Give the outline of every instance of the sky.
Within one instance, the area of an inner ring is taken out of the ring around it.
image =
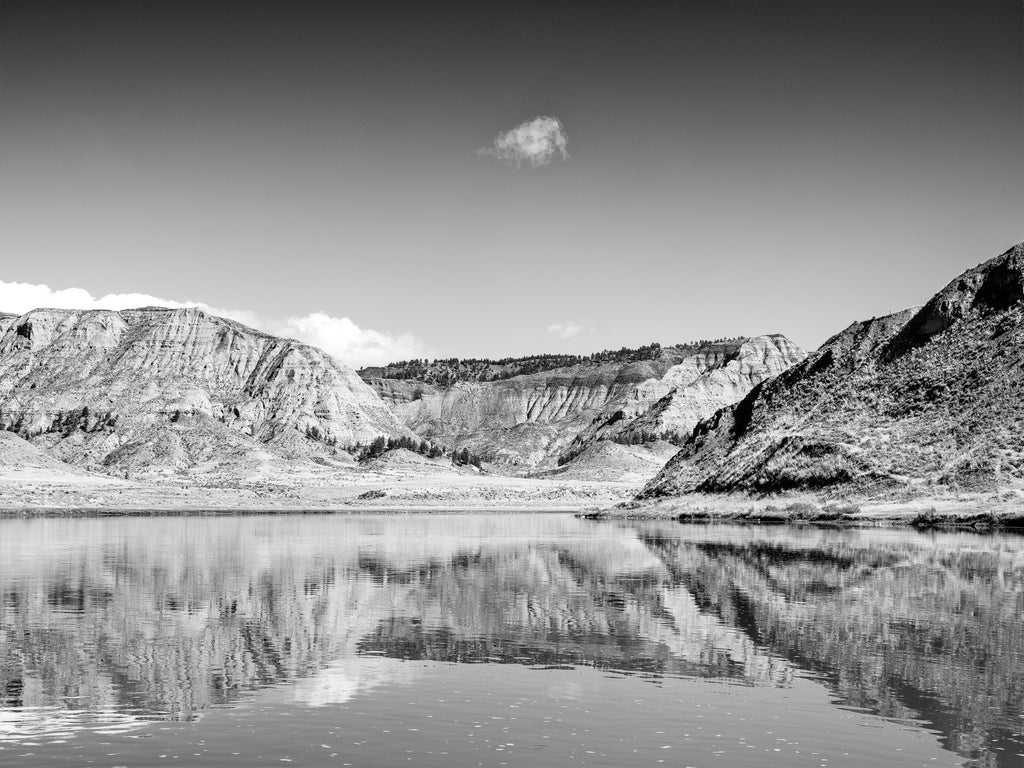
[[[354,366],[410,357],[496,357],[547,352],[580,353],[626,346],[778,332],[811,349],[851,322],[922,303],[956,275],[1024,239],[1024,3],[981,0],[855,0],[592,3],[372,3],[152,0],[0,0],[0,311],[24,311],[35,305],[117,308],[142,304],[203,305],[266,330],[319,344]]]

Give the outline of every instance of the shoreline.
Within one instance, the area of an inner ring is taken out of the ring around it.
[[[0,520],[58,518],[145,517],[212,517],[293,515],[297,516],[318,515],[324,516],[335,515],[412,515],[535,514],[567,514],[579,516],[585,514],[577,508],[530,507],[474,507],[470,506],[454,507],[439,506],[435,507],[392,506],[362,507],[175,507],[152,508],[138,507],[110,508],[84,507],[40,507],[0,508]]]
[[[631,498],[639,489],[636,483],[605,481],[558,481],[490,475],[482,476],[455,475],[437,476],[392,475],[335,477],[303,476],[204,484],[126,480],[101,476],[32,477],[22,473],[0,473],[0,518],[150,515],[154,516],[272,514],[396,514],[419,513],[560,512],[571,513],[606,509]]]
[[[490,502],[486,503],[436,503],[427,505],[408,502],[381,504],[326,503],[317,505],[273,503],[251,499],[234,505],[200,504],[128,504],[121,506],[72,505],[0,505],[0,520],[124,517],[208,517],[346,515],[480,515],[563,514],[594,521],[668,521],[681,523],[746,525],[771,527],[789,525],[829,528],[912,528],[916,530],[951,530],[1024,532],[1024,508],[986,505],[977,499],[916,500],[905,502],[866,502],[858,506],[853,505],[816,507],[801,501],[782,506],[772,503],[752,504],[750,499],[712,499],[703,498],[644,505],[628,504],[614,507],[576,504]]]
[[[659,500],[632,501],[640,489],[639,484],[619,481],[556,480],[491,475],[387,473],[341,476],[313,475],[251,479],[224,483],[160,482],[154,479],[126,480],[97,475],[61,475],[0,469],[0,519],[93,517],[170,516],[458,514],[562,513],[593,520],[671,520],[686,523],[720,523],[754,525],[807,525],[837,527],[912,527],[917,529],[1024,530],[1024,491],[1017,489],[986,492],[859,494],[841,497],[803,492],[774,496],[696,494]]]
[[[749,525],[808,525],[822,527],[889,527],[893,528],[983,530],[1024,530],[1024,503],[1015,491],[1001,494],[972,494],[953,497],[925,496],[900,499],[857,498],[838,500],[807,496],[762,498],[742,496],[721,496],[697,495],[660,501],[628,502],[609,509],[580,512],[577,516],[598,520],[672,520],[682,523],[723,523]]]

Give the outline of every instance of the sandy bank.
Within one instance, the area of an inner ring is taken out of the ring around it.
[[[987,494],[957,494],[833,500],[809,494],[766,497],[738,495],[696,495],[654,502],[633,502],[639,483],[565,477],[512,477],[471,471],[446,464],[425,466],[398,458],[355,469],[282,470],[278,465],[264,473],[259,467],[244,477],[205,474],[189,478],[177,476],[127,480],[77,470],[64,471],[63,465],[0,466],[0,517],[55,515],[305,513],[352,512],[566,511],[595,518],[662,519],[763,524],[871,525],[933,527],[1024,528],[1024,494],[1019,489]]]
[[[524,511],[557,510],[570,512],[607,508],[633,497],[638,485],[630,483],[589,481],[560,481],[486,475],[459,475],[450,473],[435,477],[367,474],[354,476],[277,478],[270,480],[227,481],[220,485],[200,485],[168,479],[164,482],[137,482],[99,476],[53,478],[21,472],[0,475],[0,516],[23,516],[85,514],[218,512],[223,513],[254,512],[405,511],[480,511],[493,510]]]

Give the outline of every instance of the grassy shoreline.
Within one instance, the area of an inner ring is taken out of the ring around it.
[[[653,502],[629,502],[610,509],[577,513],[590,519],[673,520],[681,522],[716,522],[761,525],[796,524],[841,526],[913,527],[919,529],[1024,529],[1024,500],[1014,493],[899,499],[877,499],[823,500],[813,497],[771,497],[695,495]]]
[[[140,505],[115,507],[26,505],[0,507],[0,519],[15,519],[101,517],[201,517],[224,516],[316,515],[571,514],[581,518],[595,520],[672,520],[683,523],[719,523],[768,526],[785,525],[805,525],[825,527],[905,527],[918,529],[1007,530],[1024,532],[1024,509],[984,508],[975,500],[944,500],[931,505],[921,501],[907,504],[877,503],[815,506],[806,502],[762,503],[748,499],[710,499],[703,497],[656,504],[632,504],[609,508],[529,504],[441,504],[432,506],[408,504],[378,505],[354,505],[338,504],[321,506],[249,504],[234,506],[173,505],[169,506]]]

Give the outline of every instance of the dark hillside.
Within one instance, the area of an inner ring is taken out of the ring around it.
[[[750,491],[769,492],[797,489],[857,490],[872,493],[939,488],[985,491],[1024,488],[1024,243],[958,277],[920,308],[854,324],[829,340],[808,359],[777,378],[758,385],[738,404],[724,408],[698,425],[684,447],[645,488],[640,498],[677,495],[692,492]]]

